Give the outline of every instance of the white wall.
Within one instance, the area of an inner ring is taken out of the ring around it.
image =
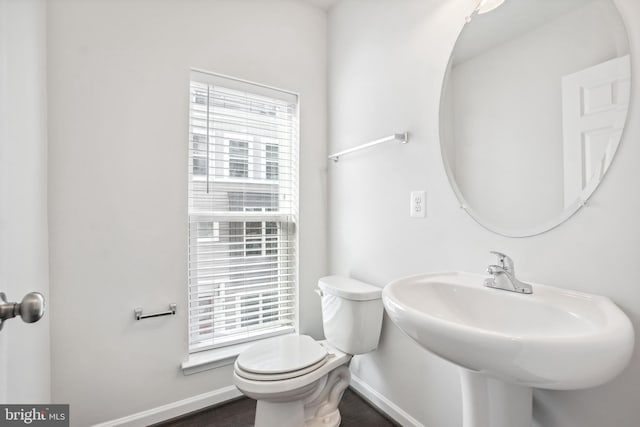
[[[179,367],[187,353],[187,320],[186,313],[188,78],[192,66],[298,92],[301,100],[301,128],[300,231],[301,331],[321,336],[319,304],[311,289],[326,270],[326,12],[295,0],[116,0],[58,0],[49,3],[48,22],[50,141],[49,168],[53,400],[71,404],[74,425],[81,426],[113,419],[231,385],[231,365],[185,377]],[[177,316],[134,322],[133,309],[139,306],[149,311],[162,310],[172,301],[178,304]]]
[[[486,231],[461,210],[445,174],[439,147],[438,114],[441,85],[449,55],[465,17],[477,2],[470,0],[345,0],[329,13],[330,152],[406,129],[413,135],[408,145],[386,145],[341,158],[338,164],[329,164],[329,253],[331,273],[347,274],[380,286],[396,278],[422,272],[457,270],[481,273],[493,259],[487,252],[492,249],[504,251],[514,257],[521,279],[607,295],[628,314],[640,332],[640,231],[640,194],[637,190],[640,173],[636,163],[640,155],[640,108],[632,100],[626,132],[611,170],[588,206],[563,225],[540,236],[520,239],[505,238]],[[379,351],[354,359],[353,372],[428,427],[453,427],[461,425],[459,379],[455,367],[418,348],[385,318]],[[640,337],[636,337],[636,351],[628,369],[613,382],[589,391],[535,391],[534,417],[542,427],[635,427],[640,421],[640,407],[637,403],[637,391],[640,380]],[[640,4],[634,0],[616,0],[629,31],[634,74],[632,99],[640,99]],[[408,216],[409,192],[420,189],[427,190],[427,219],[413,219]]]
[[[46,6],[43,0],[0,0],[0,292],[5,292],[9,302],[19,302],[27,292],[39,291],[49,300],[47,213],[47,120],[46,87]],[[50,399],[50,375],[49,328],[51,313],[49,309],[38,323],[26,324],[19,318],[8,320],[0,333],[0,403],[48,403]]]

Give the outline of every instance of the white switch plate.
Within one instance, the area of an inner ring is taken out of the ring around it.
[[[412,191],[410,201],[410,217],[426,217],[426,195],[425,191]]]

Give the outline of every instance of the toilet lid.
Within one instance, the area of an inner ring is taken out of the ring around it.
[[[278,381],[290,379],[308,374],[318,369],[326,363],[331,356],[329,355],[319,362],[300,370],[277,374],[261,374],[245,371],[238,367],[236,361],[235,370],[235,374],[246,379],[257,381]]]
[[[243,351],[237,358],[237,364],[239,368],[247,372],[259,374],[281,374],[301,370],[324,361],[327,355],[327,350],[309,336],[303,335],[288,335],[263,341],[252,346]]]

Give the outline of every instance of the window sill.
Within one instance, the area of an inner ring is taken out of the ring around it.
[[[193,353],[189,355],[187,360],[180,365],[184,375],[189,375],[233,364],[240,353],[252,345],[261,341],[257,340],[220,348]]]
[[[184,375],[188,375],[233,364],[238,355],[245,349],[255,343],[253,342],[248,342],[231,346],[193,353],[189,355],[187,361],[183,362],[181,366]]]

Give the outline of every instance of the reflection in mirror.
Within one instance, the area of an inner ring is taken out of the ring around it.
[[[509,0],[489,13],[475,15],[463,29],[453,51],[443,86],[440,117],[440,134],[443,154],[451,182],[464,207],[480,223],[491,230],[510,236],[533,235],[553,228],[571,215],[590,197],[610,165],[619,143],[626,118],[630,91],[630,65],[628,39],[619,13],[611,0]]]

